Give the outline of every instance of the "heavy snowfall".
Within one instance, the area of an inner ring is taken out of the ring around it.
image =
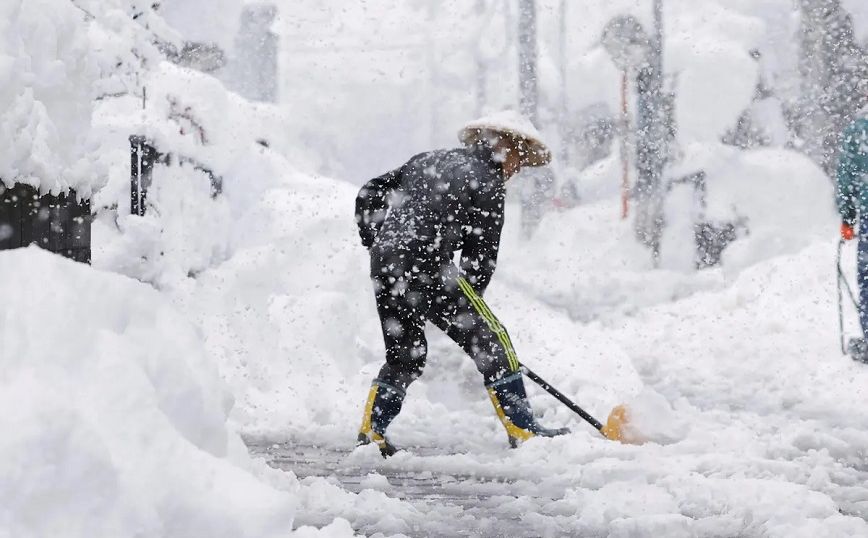
[[[283,0],[0,0],[0,537],[555,536],[680,537],[868,537],[868,368],[846,345],[860,335],[857,242],[843,241],[836,195],[842,133],[852,121],[868,117],[868,4],[862,0],[427,0],[368,2]],[[355,207],[361,186],[425,151],[462,147],[458,134],[471,121],[502,113],[524,120],[552,154],[550,165],[523,167],[508,180],[496,268],[483,300],[502,323],[521,362],[602,423],[615,405],[627,406],[626,439],[609,439],[525,375],[534,421],[571,432],[551,438],[537,434],[511,449],[493,392],[466,353],[432,323],[426,324],[427,362],[387,432],[396,454],[383,458],[374,434],[357,446],[370,389],[388,356],[371,277],[372,253],[361,243]]]

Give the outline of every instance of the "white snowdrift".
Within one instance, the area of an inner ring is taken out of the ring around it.
[[[201,319],[209,355],[216,358],[239,403],[235,417],[245,430],[287,434],[291,430],[308,437],[311,431],[340,424],[352,431],[345,419],[356,421],[357,393],[361,389],[359,372],[368,355],[359,347],[362,337],[366,342],[379,335],[364,250],[358,243],[351,214],[355,188],[324,178],[310,178],[269,166],[267,160],[259,160],[257,170],[273,178],[275,185],[257,193],[245,192],[246,207],[235,207],[233,253],[228,261],[177,287],[177,297],[193,316]]]
[[[19,537],[36,536],[285,536],[291,527],[295,502],[292,494],[268,487],[242,468],[250,462],[238,436],[226,428],[225,420],[233,402],[202,347],[198,332],[150,287],[120,276],[99,272],[34,248],[0,253],[0,292],[4,305],[0,322],[0,405],[4,410],[0,418],[0,534]],[[285,480],[285,488],[294,489],[291,479]]]

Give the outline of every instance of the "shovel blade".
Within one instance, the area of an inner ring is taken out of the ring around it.
[[[622,404],[613,408],[608,417],[606,423],[600,431],[607,438],[611,440],[629,444],[642,444],[643,440],[641,439],[628,427],[630,418],[629,408]]]
[[[606,423],[601,430],[601,433],[608,439],[616,441],[621,441],[623,437],[623,428],[627,421],[627,410],[625,405],[618,405],[612,410],[608,416]]]

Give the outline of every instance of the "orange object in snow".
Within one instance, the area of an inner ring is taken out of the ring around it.
[[[840,231],[842,239],[848,241],[854,239],[855,233],[853,227],[847,223],[842,223]]]

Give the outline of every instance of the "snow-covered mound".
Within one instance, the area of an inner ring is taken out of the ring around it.
[[[2,440],[0,455],[0,534],[19,537],[36,536],[196,536],[255,537],[285,535],[291,527],[295,502],[293,494],[266,485],[243,468],[253,468],[238,435],[228,430],[225,421],[233,403],[195,328],[150,287],[121,276],[94,270],[34,248],[0,253],[0,292],[4,305],[0,327],[0,395]],[[289,476],[284,484],[287,489],[295,488]]]
[[[378,336],[379,329],[374,312],[364,249],[358,243],[351,211],[356,188],[325,178],[312,178],[286,170],[285,160],[261,158],[256,163],[258,171],[271,179],[273,184],[255,192],[235,192],[245,203],[234,208],[234,230],[239,236],[229,260],[178,286],[178,300],[202,323],[209,354],[220,362],[222,374],[232,387],[239,404],[236,415],[240,425],[249,431],[266,430],[272,433],[306,432],[339,424],[346,428],[345,419],[356,414],[359,372],[369,355],[360,345]]]

